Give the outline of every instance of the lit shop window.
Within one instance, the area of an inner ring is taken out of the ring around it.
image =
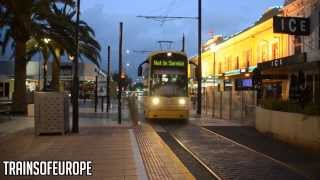
[[[222,64],[223,63],[219,62],[218,71],[219,75],[220,74],[222,73]]]
[[[267,43],[263,43],[261,46],[261,59],[263,63],[265,61],[268,60],[268,44]]]
[[[234,69],[239,69],[239,57],[238,55],[235,59],[234,66],[233,70]]]
[[[226,61],[225,68],[224,70],[226,71],[230,71],[232,66],[232,58],[233,57],[230,56],[226,57]]]
[[[272,59],[278,59],[279,57],[279,44],[280,43],[276,42],[272,44]]]
[[[252,50],[251,49],[246,51],[245,50],[244,60],[246,61],[243,62],[244,66],[242,67],[249,68],[247,67],[251,66],[255,64],[252,62]]]

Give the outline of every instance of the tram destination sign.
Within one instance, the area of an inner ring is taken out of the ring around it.
[[[185,67],[185,62],[180,60],[166,59],[154,59],[152,65],[155,67],[166,67],[177,68],[181,68]]]
[[[309,18],[295,17],[288,17],[274,16],[273,19],[273,29],[274,33],[279,33],[293,35],[301,35],[306,36],[310,35],[310,20]]]

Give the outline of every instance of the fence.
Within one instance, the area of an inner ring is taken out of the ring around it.
[[[255,120],[256,95],[256,91],[225,91],[221,92],[217,91],[213,92],[213,88],[207,87],[203,93],[202,105],[203,109],[203,113],[212,117],[222,119],[235,121],[242,122],[253,125]]]

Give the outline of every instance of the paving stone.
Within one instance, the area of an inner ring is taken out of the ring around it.
[[[187,125],[182,125],[176,126],[168,125],[167,128],[170,132],[175,134],[177,138],[211,168],[217,174],[224,179],[288,179],[292,180],[295,179],[306,179],[306,178],[295,172],[261,155],[248,150],[240,146],[230,142],[199,127],[194,125],[189,124]]]

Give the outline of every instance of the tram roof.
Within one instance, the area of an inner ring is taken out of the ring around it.
[[[152,56],[159,54],[165,53],[169,53],[169,52],[182,55],[187,56],[186,53],[179,51],[155,51],[151,52],[147,57],[146,60],[147,60]]]

